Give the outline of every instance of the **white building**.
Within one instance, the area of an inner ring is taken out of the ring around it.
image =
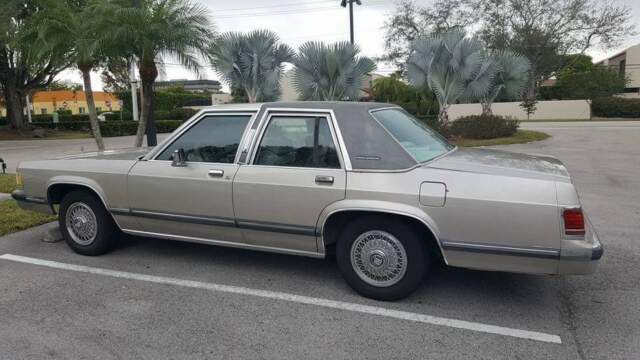
[[[640,44],[638,44],[596,63],[596,65],[605,65],[618,71],[620,75],[626,75],[630,80],[625,89],[625,96],[640,96]]]

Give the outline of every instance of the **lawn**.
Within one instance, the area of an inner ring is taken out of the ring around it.
[[[516,134],[510,137],[497,138],[491,139],[457,139],[452,142],[461,147],[474,147],[481,146],[504,145],[527,143],[531,142],[545,140],[551,136],[542,132],[527,130],[519,130]]]
[[[16,189],[16,178],[15,174],[0,174],[0,193],[10,193],[14,190]]]
[[[6,200],[0,202],[0,236],[19,231],[56,220],[56,216],[49,215],[28,211],[22,210],[14,200]]]

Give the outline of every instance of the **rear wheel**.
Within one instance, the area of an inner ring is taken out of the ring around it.
[[[428,259],[419,238],[415,232],[408,224],[393,218],[387,218],[380,216],[359,218],[348,224],[339,238],[336,250],[336,256],[339,267],[343,276],[352,288],[362,295],[374,299],[388,301],[402,299],[416,290],[421,283],[427,268]]]
[[[67,244],[76,252],[83,255],[92,256],[102,255],[112,249],[117,240],[118,233],[117,228],[111,216],[106,210],[99,199],[94,195],[85,191],[73,191],[66,195],[63,199],[60,205],[59,220],[60,229]]]

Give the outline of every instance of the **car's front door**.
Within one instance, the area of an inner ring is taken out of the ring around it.
[[[212,240],[236,242],[242,242],[242,235],[235,225],[232,194],[233,188],[233,179],[239,167],[236,162],[239,145],[252,115],[248,113],[209,114],[196,122],[160,152],[151,160],[138,162],[130,172],[128,179],[128,192],[130,200],[131,213],[137,220],[141,231],[154,234],[169,235],[175,238],[186,237],[186,240]],[[186,162],[181,166],[172,165],[173,152],[182,149]]]
[[[346,182],[346,175],[336,143],[330,115],[326,114],[298,113],[271,113],[261,127],[260,133],[247,165],[241,165],[234,181],[234,204],[238,226],[242,229],[246,242],[253,245],[315,253],[319,250],[316,243],[316,226],[320,214],[327,205],[345,198]]]

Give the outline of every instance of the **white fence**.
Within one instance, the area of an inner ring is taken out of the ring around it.
[[[563,100],[559,101],[539,101],[536,105],[537,110],[530,116],[530,120],[574,119],[590,120],[590,112],[590,104],[585,100]],[[507,102],[503,103],[493,103],[492,110],[495,115],[508,116],[521,120],[527,120],[527,113],[520,107],[520,102]],[[450,119],[454,120],[463,116],[481,114],[482,109],[480,104],[457,104],[451,106],[449,110],[449,115]]]

